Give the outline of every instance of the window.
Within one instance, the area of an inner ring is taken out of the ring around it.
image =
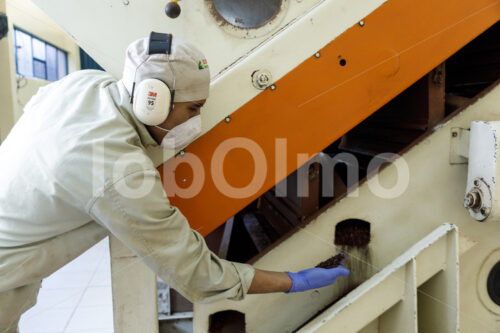
[[[60,49],[16,27],[14,28],[16,63],[16,73],[25,77],[38,78],[51,81],[55,81],[63,77],[68,74],[67,57],[67,53]]]

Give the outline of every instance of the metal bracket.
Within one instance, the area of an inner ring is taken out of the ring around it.
[[[450,151],[450,164],[464,164],[468,163],[469,153],[469,137],[470,131],[467,129],[455,127],[456,128],[451,128]]]
[[[469,146],[469,153],[467,183],[465,192],[464,205],[468,210],[471,216],[478,221],[485,221],[488,217],[496,220],[497,215],[494,204],[496,201],[496,181],[499,177],[500,168],[498,168],[497,156],[500,154],[499,144],[500,122],[473,121],[471,124]]]

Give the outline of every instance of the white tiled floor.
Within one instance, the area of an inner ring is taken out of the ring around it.
[[[109,242],[106,238],[73,261],[65,266],[43,281],[36,306],[31,309],[21,317],[20,326],[20,333],[113,333],[113,320],[109,247]]]

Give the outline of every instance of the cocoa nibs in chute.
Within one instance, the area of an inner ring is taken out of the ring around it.
[[[359,247],[368,245],[370,241],[370,227],[369,223],[360,220],[352,219],[338,224],[335,231],[335,245],[348,246],[355,246]]]
[[[322,262],[315,267],[319,268],[333,268],[341,265],[345,265],[346,257],[345,253],[340,253]]]

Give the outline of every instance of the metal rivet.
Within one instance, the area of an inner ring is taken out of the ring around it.
[[[270,88],[272,91],[276,90],[276,87],[273,83],[270,87]]]
[[[452,132],[452,137],[457,137],[458,135],[459,134],[455,131]]]
[[[317,52],[313,55],[317,58],[320,58],[321,54],[320,56],[320,52]]]
[[[185,156],[185,152],[186,151],[182,150],[179,152],[179,156],[181,157]]]
[[[475,186],[479,186],[479,181],[478,180],[474,180],[474,184]]]
[[[227,123],[231,122],[231,118],[230,117],[226,117],[225,120],[226,124]]]
[[[359,23],[358,22],[359,26],[363,27],[365,24],[363,20],[362,19]]]
[[[123,0],[123,4],[126,6],[130,4],[129,0]]]

